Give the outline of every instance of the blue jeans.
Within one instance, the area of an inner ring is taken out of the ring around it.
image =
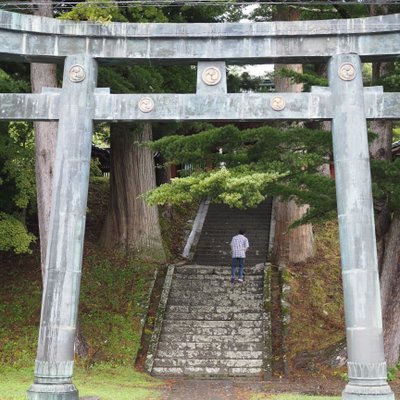
[[[239,263],[239,279],[243,279],[244,263],[245,258],[233,257],[232,260],[231,273],[231,277],[235,279],[236,273],[237,260]]]

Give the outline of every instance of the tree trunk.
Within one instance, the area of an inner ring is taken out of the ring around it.
[[[300,218],[306,213],[308,206],[298,206],[293,200],[286,202],[281,201],[278,199],[274,199],[275,230],[274,241],[272,252],[272,263],[279,265],[286,265],[289,263],[294,263],[303,262],[313,255],[314,250],[312,225],[308,224],[295,228],[289,230],[289,225]]]
[[[152,140],[152,129],[150,124],[146,123],[138,129],[136,124],[111,124],[111,160],[110,183],[110,194],[109,205],[101,240],[104,246],[111,249],[115,248],[127,253],[135,252],[147,258],[159,261],[165,261],[165,254],[162,244],[158,213],[157,207],[147,205],[140,195],[155,187],[155,171],[153,155],[149,148],[136,144]]]
[[[285,202],[275,199],[273,205],[276,222],[273,248],[272,253],[272,262],[278,265],[286,264],[290,262],[301,262],[312,256],[314,251],[312,224],[306,224],[294,229],[289,229],[290,224],[302,217],[307,210],[309,206],[299,206],[293,201]],[[301,92],[303,88],[303,83],[296,84],[292,83],[291,78],[279,77],[279,71],[283,68],[292,70],[302,74],[303,68],[301,64],[286,64],[284,65],[275,65],[275,84],[276,92],[282,93],[287,92]],[[277,7],[283,11],[277,13],[276,20],[294,20],[298,19],[298,15],[295,9],[283,7]]]
[[[53,170],[57,131],[57,122],[34,122],[35,142],[35,157],[36,161],[35,165],[37,193],[38,215],[40,242],[41,263],[42,271],[44,271],[47,245],[51,203]],[[56,66],[51,64],[36,64],[31,64],[31,75],[32,93],[40,93],[42,87],[57,87],[56,74]]]
[[[381,287],[382,311],[383,318],[384,336],[385,355],[389,367],[395,366],[398,363],[400,355],[399,349],[400,343],[400,293],[398,289],[400,284],[400,255],[397,248],[400,238],[400,218],[393,215],[388,203],[388,198],[378,203],[374,202],[378,259]],[[393,135],[393,125],[392,121],[376,120],[370,122],[369,129],[378,135],[371,144],[370,148],[371,158],[392,161],[392,154],[391,150]],[[377,82],[381,76],[389,72],[393,66],[393,63],[385,62],[373,63],[372,78],[373,82]]]
[[[383,314],[384,332],[384,342],[386,359],[389,367],[395,366],[399,362],[400,332],[400,266],[400,255],[398,245],[400,242],[400,217],[396,216],[391,223],[389,231],[386,236],[386,243],[382,269],[381,282],[381,290]]]
[[[34,122],[35,142],[35,157],[36,161],[35,165],[36,179],[39,229],[40,243],[41,263],[42,275],[44,273],[50,214],[52,187],[52,180],[57,131],[57,122]],[[43,87],[57,87],[56,68],[56,64],[45,64],[31,63],[31,84],[33,93],[40,93]],[[35,11],[35,15],[52,17],[52,4],[51,0],[47,0],[42,2]]]

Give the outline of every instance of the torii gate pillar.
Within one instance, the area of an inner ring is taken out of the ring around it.
[[[45,272],[37,357],[35,364],[35,379],[27,394],[27,400],[75,400],[79,399],[78,390],[72,382],[74,358],[74,345],[79,299],[83,243],[90,167],[94,101],[94,94],[97,81],[97,62],[89,56],[80,55],[78,56],[68,56],[65,61],[62,93],[60,100],[60,111],[53,183],[53,189]]]
[[[366,399],[385,400],[394,400],[394,395],[387,382],[387,371],[384,352],[380,293],[371,184],[369,153],[362,78],[361,60],[357,54],[340,54],[332,57],[329,63],[329,78],[333,108],[332,126],[339,228],[345,311],[349,382],[341,395],[344,400]]]

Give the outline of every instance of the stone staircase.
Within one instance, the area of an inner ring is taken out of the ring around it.
[[[248,268],[244,284],[230,284],[230,269],[226,267],[196,266],[190,265],[175,268],[156,354],[151,371],[153,375],[216,377],[243,376],[263,376],[269,368],[267,356],[269,323],[264,307],[264,264]]]
[[[244,228],[250,244],[250,248],[246,255],[246,265],[249,266],[267,262],[272,203],[272,199],[268,199],[253,209],[242,210],[234,209],[222,204],[210,204],[196,249],[193,262],[199,265],[229,266],[231,262],[230,253],[230,242],[232,237],[237,234],[240,228]]]
[[[270,342],[269,289],[270,265],[266,264],[271,214],[271,200],[268,200],[255,209],[242,211],[219,205],[210,205],[208,211],[194,256],[194,264],[175,267],[169,267],[161,299],[153,336],[146,362],[146,370],[157,376],[182,376],[215,378],[236,377],[262,377],[270,375]],[[230,283],[230,239],[242,226],[245,230],[251,246],[246,259],[244,283]]]

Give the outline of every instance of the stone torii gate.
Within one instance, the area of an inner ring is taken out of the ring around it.
[[[72,382],[75,332],[79,293],[93,121],[158,121],[181,120],[234,121],[301,120],[332,120],[341,254],[345,307],[349,382],[343,392],[343,399],[387,400],[395,398],[388,384],[383,347],[382,324],[366,121],[370,119],[400,119],[400,93],[384,93],[381,87],[362,88],[361,62],[396,59],[400,56],[400,14],[362,19],[324,21],[202,24],[131,24],[113,23],[105,25],[56,20],[1,11],[0,16],[0,59],[24,62],[53,62],[64,63],[63,89],[44,89],[41,94],[0,94],[0,120],[59,120],[53,192],[38,348],[34,381],[27,394],[27,399],[56,400],[78,399],[78,391]],[[197,63],[197,92],[193,94],[110,94],[109,89],[96,87],[97,65],[105,62],[148,64]],[[314,87],[310,93],[227,93],[225,63],[243,64],[320,62],[328,62],[329,88]]]

